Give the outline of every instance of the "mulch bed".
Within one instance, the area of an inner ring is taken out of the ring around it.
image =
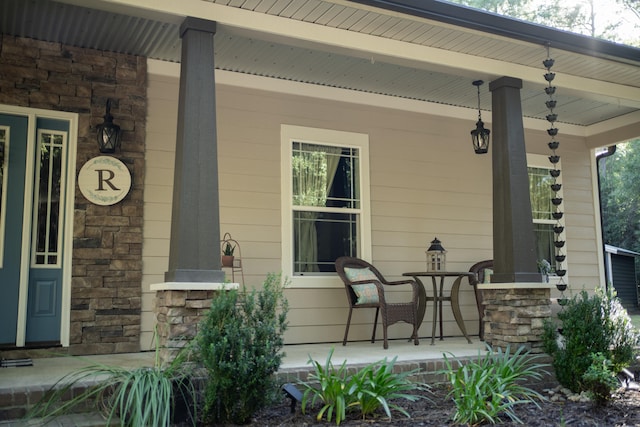
[[[640,392],[636,384],[635,388],[620,388],[607,406],[599,407],[590,402],[556,401],[547,400],[539,403],[540,408],[533,404],[521,404],[515,411],[524,424],[518,424],[510,421],[505,416],[499,426],[571,426],[580,427],[593,426],[602,427],[625,426],[640,426]],[[455,426],[451,419],[456,409],[453,402],[446,397],[447,391],[444,385],[433,389],[431,394],[425,394],[431,400],[423,399],[416,402],[401,401],[398,403],[412,415],[410,419],[399,413],[392,413],[393,418],[389,420],[381,411],[365,421],[361,419],[355,413],[347,415],[347,419],[339,425],[348,427],[403,426]],[[283,399],[281,403],[268,408],[255,415],[252,425],[259,426],[286,427],[301,426],[310,427],[335,425],[335,417],[331,423],[325,420],[318,422],[315,417],[317,410],[308,410],[306,415],[302,414],[298,403],[295,413],[291,413],[289,399]],[[548,397],[548,388],[538,390]]]

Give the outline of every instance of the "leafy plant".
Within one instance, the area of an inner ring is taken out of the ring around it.
[[[540,355],[532,355],[522,347],[511,355],[509,346],[504,352],[500,349],[496,352],[487,344],[487,351],[484,356],[478,355],[477,360],[472,360],[465,364],[455,360],[459,368],[454,368],[451,360],[444,354],[446,369],[443,373],[448,377],[451,387],[449,394],[456,406],[456,412],[452,418],[456,423],[474,425],[486,422],[494,424],[501,421],[500,415],[504,414],[514,422],[522,423],[514,411],[516,405],[527,403],[533,403],[539,406],[537,401],[545,398],[534,390],[524,385],[526,381],[542,379],[544,364],[534,363]]]
[[[537,261],[537,265],[539,272],[543,275],[549,275],[551,272],[552,268],[549,262],[545,259],[542,259]]]
[[[422,397],[412,392],[429,390],[428,385],[411,382],[408,378],[419,372],[419,369],[397,373],[393,372],[397,356],[388,362],[386,358],[381,361],[368,365],[351,378],[351,394],[355,396],[356,407],[359,407],[363,419],[368,415],[373,413],[382,406],[387,416],[391,420],[391,408],[410,418],[410,414],[403,408],[394,402],[395,399],[403,399],[414,402]]]
[[[283,355],[281,351],[284,344],[283,335],[287,325],[286,317],[288,310],[288,304],[284,294],[284,286],[279,275],[269,274],[266,279],[261,290],[244,291],[230,290],[221,293],[213,300],[206,318],[201,325],[196,340],[196,348],[199,358],[207,373],[207,379],[204,392],[204,415],[207,420],[214,423],[222,423],[231,422],[241,424],[248,422],[255,412],[271,403],[278,389],[273,373],[279,368]]]
[[[227,242],[224,247],[223,251],[223,255],[226,256],[233,256],[234,254],[235,249],[235,245],[233,245],[229,242]]]
[[[187,409],[190,420],[194,425],[197,418],[197,409],[194,400],[196,394],[189,372],[184,368],[189,365],[185,363],[183,354],[179,355],[168,367],[161,367],[158,348],[156,343],[156,355],[154,367],[142,367],[131,370],[121,367],[97,363],[93,363],[79,370],[66,375],[54,384],[41,400],[27,414],[27,419],[38,418],[45,424],[54,418],[67,413],[80,404],[92,403],[96,409],[102,410],[106,417],[105,425],[110,425],[118,418],[121,426],[170,426],[172,421],[172,411],[176,406],[176,401],[192,402]],[[72,394],[72,390],[89,381],[97,381],[96,385],[88,388],[68,401],[64,399]]]
[[[405,399],[411,401],[415,401],[422,397],[411,392],[430,389],[426,384],[412,383],[408,378],[417,373],[420,369],[398,373],[393,372],[397,357],[390,362],[385,359],[366,366],[351,376],[347,375],[346,360],[336,369],[331,360],[334,350],[332,347],[324,365],[310,358],[309,362],[314,366],[314,372],[309,375],[309,380],[318,382],[317,387],[308,383],[302,383],[305,388],[302,401],[302,412],[305,413],[307,405],[315,406],[317,401],[323,404],[316,417],[318,421],[326,418],[330,423],[334,415],[338,426],[346,418],[347,410],[359,408],[363,420],[382,406],[387,416],[391,419],[391,409],[396,410],[409,417],[409,413],[391,399]]]
[[[309,397],[312,396],[310,403],[314,407],[317,401],[323,404],[316,417],[319,422],[324,416],[330,423],[335,413],[336,423],[338,425],[345,419],[347,407],[355,405],[355,400],[351,388],[350,380],[347,375],[346,359],[337,370],[331,360],[334,351],[333,347],[329,353],[325,362],[324,366],[310,358],[309,361],[314,367],[314,372],[310,373],[308,377],[309,380],[318,382],[318,389],[308,383],[302,383],[305,388],[301,404],[302,408],[302,413],[306,413],[306,407],[309,402]]]
[[[634,359],[634,347],[638,342],[638,333],[634,330],[629,316],[616,297],[614,291],[597,290],[595,294],[590,296],[585,290],[571,299],[558,314],[562,334],[558,335],[558,326],[550,321],[546,322],[543,335],[544,350],[553,357],[553,365],[557,379],[561,384],[577,393],[586,390],[583,381],[583,376],[592,364],[592,354],[601,353],[611,362],[611,369],[616,373],[629,365]]]
[[[612,363],[602,353],[598,352],[591,355],[592,363],[582,377],[582,383],[592,399],[599,405],[605,405],[611,398],[612,392],[619,386],[619,382],[617,378],[616,373],[612,371]]]

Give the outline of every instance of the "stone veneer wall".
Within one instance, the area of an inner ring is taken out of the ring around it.
[[[523,345],[533,353],[542,353],[542,337],[545,319],[549,319],[551,315],[550,298],[550,289],[538,289],[526,288],[522,289],[516,288],[506,289],[482,289],[485,327],[485,341],[494,347],[506,348],[510,344],[512,351]]]
[[[160,356],[163,363],[170,363],[184,346],[199,333],[199,326],[209,313],[212,301],[218,291],[212,290],[161,290],[156,292],[155,307],[156,307],[158,344],[161,349]]]
[[[79,113],[76,174],[87,160],[100,155],[96,141],[96,126],[102,123],[107,99],[111,99],[113,120],[122,128],[122,150],[113,155],[126,164],[132,175],[132,189],[123,201],[113,206],[100,206],[89,203],[81,194],[76,186],[75,197],[70,346],[70,352],[76,354],[94,354],[139,351],[141,303],[143,194],[145,141],[145,123],[147,110],[146,81],[147,77],[146,58],[81,48],[0,34],[0,103],[11,105]]]

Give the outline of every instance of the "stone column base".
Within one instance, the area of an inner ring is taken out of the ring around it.
[[[523,346],[533,353],[542,353],[542,338],[544,321],[551,316],[550,285],[546,283],[493,283],[477,285],[481,291],[484,309],[485,341],[493,347],[505,348],[510,345],[513,352],[518,347]]]
[[[226,290],[239,288],[238,283],[206,283],[171,282],[150,285],[151,290],[156,290],[155,308],[157,327],[157,337],[162,365],[169,363],[176,357],[180,350],[184,347],[197,335],[200,324],[207,314],[213,299],[217,293]]]

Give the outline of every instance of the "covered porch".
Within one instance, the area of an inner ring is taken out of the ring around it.
[[[426,1],[418,8],[413,1],[269,0],[242,2],[188,0],[173,4],[144,1],[77,0],[24,2],[4,1],[2,29],[9,60],[50,67],[49,57],[66,62],[64,70],[87,86],[83,95],[57,104],[37,103],[43,72],[28,81],[7,84],[27,100],[3,92],[2,103],[25,103],[30,107],[70,110],[69,103],[85,101],[88,107],[79,110],[84,158],[96,155],[88,140],[108,97],[113,97],[115,122],[126,123],[129,112],[118,108],[118,100],[133,102],[144,115],[144,130],[114,155],[137,166],[136,194],[114,208],[89,207],[79,193],[75,195],[77,220],[67,247],[75,246],[65,277],[63,311],[70,320],[62,324],[61,344],[83,353],[149,349],[156,321],[153,284],[164,282],[213,282],[225,280],[218,253],[223,231],[242,242],[244,275],[248,287],[259,287],[267,272],[281,272],[292,281],[286,293],[291,305],[287,344],[340,341],[347,309],[343,286],[331,272],[308,274],[295,269],[290,184],[290,139],[326,144],[325,135],[344,137],[344,145],[358,148],[368,171],[361,175],[362,196],[354,248],[390,279],[424,269],[427,243],[437,236],[448,250],[447,270],[464,271],[480,260],[495,259],[499,283],[531,283],[540,281],[532,244],[527,167],[562,170],[563,244],[567,257],[557,266],[576,287],[593,290],[604,282],[593,150],[640,134],[640,87],[637,49],[525,23],[437,1]],[[549,145],[549,128],[544,59],[551,55],[556,61],[559,146],[557,154]],[[491,154],[475,155],[469,137],[480,112],[492,132]],[[469,335],[477,335],[478,315],[472,288],[464,284],[459,301]],[[133,80],[130,69],[113,67],[107,58],[87,60],[87,51],[108,58],[115,53],[132,55],[142,72]],[[350,335],[358,342],[370,335],[373,314],[357,313]],[[112,236],[124,236],[128,259],[111,262],[123,247],[106,248]],[[134,230],[112,229],[115,213],[132,218]],[[444,335],[453,336],[460,332],[446,309]],[[126,279],[136,284],[123,299],[113,293]],[[124,91],[118,79],[133,81],[147,92]],[[479,100],[471,82],[485,80]],[[403,326],[396,327],[391,338],[409,336]],[[42,25],[51,15],[58,17],[57,26]],[[106,67],[113,72],[115,84],[104,77]],[[87,240],[101,251],[82,250]],[[69,89],[67,82],[41,85]],[[431,329],[426,315],[421,336]],[[117,323],[125,313],[129,324]],[[127,278],[117,277],[128,266]]]

